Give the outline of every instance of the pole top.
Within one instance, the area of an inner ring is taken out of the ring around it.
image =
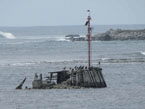
[[[90,18],[90,10],[87,10],[88,14],[88,18]]]

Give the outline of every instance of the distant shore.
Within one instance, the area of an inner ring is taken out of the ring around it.
[[[129,30],[115,29],[117,30],[113,29],[111,29],[103,33],[97,34],[94,35],[92,39],[93,40],[107,41],[118,40],[145,40],[145,29],[141,30]]]

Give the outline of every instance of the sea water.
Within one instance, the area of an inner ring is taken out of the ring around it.
[[[28,78],[24,84],[23,89],[25,86],[32,87],[32,82],[34,77],[34,73],[42,73],[45,78],[48,74],[48,72],[62,70],[65,66],[68,70],[71,67],[83,65],[86,66],[88,65],[87,60],[87,41],[81,41],[73,42],[65,40],[65,34],[43,34],[43,31],[39,31],[39,34],[33,34],[36,30],[32,28],[29,29],[28,33],[23,31],[24,28],[18,29],[20,28],[11,28],[7,30],[3,28],[3,33],[7,33],[6,35],[11,35],[8,37],[1,35],[0,42],[0,108],[3,109],[77,109],[125,109],[145,109],[145,41],[93,41],[91,45],[92,55],[91,54],[92,59],[91,64],[93,66],[98,66],[98,62],[101,62],[102,71],[107,84],[107,88],[70,89],[57,89],[35,90],[15,90],[16,86],[26,77]],[[10,32],[12,34],[7,34]],[[14,38],[9,38],[12,36]]]

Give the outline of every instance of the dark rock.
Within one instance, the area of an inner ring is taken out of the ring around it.
[[[123,30],[119,29],[115,30],[111,29],[107,31],[107,32],[99,34],[97,34],[93,36],[93,40],[110,41],[113,40],[145,40],[145,29],[141,30]]]

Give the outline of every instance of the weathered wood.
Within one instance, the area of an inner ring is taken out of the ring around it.
[[[102,69],[100,68],[95,68],[92,70],[95,70],[97,75],[98,75],[98,79],[99,77],[101,87],[106,87],[104,77],[103,79],[102,72],[101,73]]]
[[[97,71],[98,76],[100,80],[100,83],[101,87],[104,87],[102,78],[100,74],[101,71]]]
[[[18,89],[22,89],[22,87],[26,79],[26,76],[23,81],[15,88]]]
[[[62,83],[60,82],[66,81],[66,72],[64,71],[57,73],[57,83]]]
[[[93,74],[93,71],[91,69],[90,73],[92,77],[93,82],[92,80],[93,84],[92,88],[93,87],[98,87],[98,85],[96,83],[95,78]]]
[[[42,81],[42,72],[40,75],[40,81]]]
[[[84,82],[83,77],[83,70],[81,69],[79,73],[79,82],[80,86],[83,86]]]
[[[104,83],[105,83],[102,77],[101,72],[102,74],[101,70],[103,69],[99,68],[93,68],[93,67],[89,69],[85,69],[87,68],[83,69],[85,68],[81,66],[79,67],[75,67],[75,69],[73,73],[70,75],[74,75],[72,77],[72,82],[71,80],[72,84],[73,84],[75,80],[75,85],[77,86],[92,87],[98,87],[100,88],[105,86]]]
[[[91,84],[90,77],[87,70],[85,71],[86,75],[87,81],[86,87],[89,87],[91,85],[90,82]]]
[[[107,85],[104,79],[102,72],[100,70],[100,74],[104,84],[104,87],[107,87]]]
[[[101,76],[102,72],[100,71],[98,71],[99,77],[100,75],[101,81],[100,82],[102,87],[105,87],[104,81],[102,75]]]
[[[86,70],[84,70],[83,73],[83,79],[84,83],[83,86],[87,86],[88,84],[86,72]]]
[[[100,85],[98,81],[97,80],[98,76],[96,76],[96,72],[92,71],[92,72],[94,79],[95,85],[96,87],[100,87]]]
[[[92,71],[93,73],[93,75],[96,86],[97,88],[99,86],[98,82],[98,78],[97,80],[98,76],[96,76],[96,72]]]
[[[60,88],[65,86],[65,87],[69,86],[67,87],[93,87],[97,88],[98,86],[98,88],[105,87],[107,86],[104,79],[101,70],[102,72],[102,69],[97,67],[90,67],[88,70],[85,66],[85,68],[81,66],[79,67],[75,66],[75,68],[71,69],[70,68],[70,72],[68,72],[65,70],[57,72],[50,72],[50,78],[51,80],[55,79],[53,74],[55,73],[57,74],[56,76],[57,80],[56,78],[58,84],[58,88],[59,86]],[[40,73],[40,79],[38,79],[37,74],[34,81],[33,80],[33,85],[34,87],[32,88],[45,88],[50,86],[50,84],[52,88],[53,86],[53,85],[49,80],[49,83],[43,81],[42,79],[42,75]],[[55,85],[54,86],[55,88]]]
[[[50,74],[50,82],[51,82],[53,75],[52,71]]]
[[[98,70],[95,70],[93,69],[94,74],[97,84],[100,89],[101,86],[101,82],[100,84],[101,80],[99,73],[98,75]]]
[[[76,73],[73,69],[72,71],[72,75],[71,73],[72,77],[72,85],[74,86],[76,83]]]
[[[78,78],[79,74],[78,76],[79,71],[77,71],[76,74],[76,84],[74,85],[78,86],[79,76]]]
[[[89,70],[87,70],[87,74],[89,78],[88,80],[90,81],[88,81],[89,87],[92,87],[94,83],[93,84],[93,80]]]

